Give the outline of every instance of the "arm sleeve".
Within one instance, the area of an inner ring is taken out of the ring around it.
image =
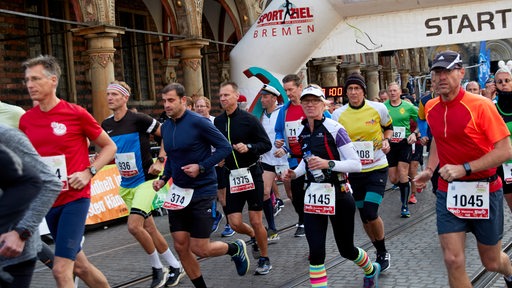
[[[345,129],[342,126],[336,133],[336,144],[341,160],[334,160],[335,166],[332,170],[338,172],[360,172],[362,168],[361,162],[359,157],[354,146],[349,137]]]
[[[214,147],[215,151],[209,157],[199,164],[206,168],[212,167],[219,163],[223,159],[227,157],[232,150],[232,148],[230,144],[223,134],[211,123],[211,121],[205,118],[206,121],[199,122],[204,126],[202,129],[210,145]]]

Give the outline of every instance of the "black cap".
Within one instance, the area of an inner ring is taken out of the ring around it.
[[[460,54],[456,52],[448,50],[447,50],[437,54],[433,60],[431,70],[438,68],[446,69],[450,70],[462,68],[462,62]]]
[[[346,81],[345,80],[344,91],[347,91],[348,86],[352,84],[356,84],[360,86],[364,91],[365,95],[366,94],[366,90],[367,88],[365,82],[365,80],[363,76],[356,72],[350,74]],[[346,94],[346,92],[343,93]]]

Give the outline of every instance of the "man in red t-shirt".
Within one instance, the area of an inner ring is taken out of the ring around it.
[[[55,258],[52,271],[58,287],[74,287],[73,274],[77,275],[90,287],[109,287],[106,277],[94,266],[90,263],[80,247],[90,203],[90,180],[101,168],[112,160],[117,149],[115,144],[95,120],[84,108],[57,98],[56,91],[61,72],[60,66],[54,56],[40,56],[23,62],[25,73],[24,83],[33,101],[38,101],[39,105],[28,111],[21,117],[19,128],[25,133],[44,161],[62,181],[62,190],[51,209],[46,216],[46,220],[55,243]],[[91,164],[88,155],[88,138],[102,150]]]
[[[465,268],[465,237],[467,231],[471,231],[475,236],[482,263],[487,270],[503,274],[508,287],[512,287],[512,267],[509,257],[501,251],[503,232],[503,192],[501,179],[497,176],[495,167],[512,158],[512,149],[508,129],[491,101],[480,96],[469,93],[462,89],[460,83],[465,74],[460,55],[452,51],[445,51],[436,55],[431,66],[432,78],[438,97],[427,102],[425,108],[426,118],[433,136],[428,164],[426,169],[415,177],[414,181],[421,189],[432,176],[433,171],[439,163],[439,185],[436,194],[437,229],[448,273],[450,287],[472,287]]]

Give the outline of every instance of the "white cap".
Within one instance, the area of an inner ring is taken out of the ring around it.
[[[300,98],[302,99],[304,97],[308,95],[311,95],[319,97],[325,100],[325,96],[321,88],[318,87],[313,85],[309,85],[303,90]]]
[[[279,97],[280,96],[280,92],[275,88],[267,84],[264,84],[262,88],[261,87],[261,91],[264,91],[274,95],[275,96]]]

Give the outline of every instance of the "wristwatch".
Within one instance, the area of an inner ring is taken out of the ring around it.
[[[12,229],[18,233],[21,240],[25,241],[29,239],[32,235],[32,233],[28,229],[20,227],[14,227],[16,228]]]
[[[335,162],[331,160],[332,161],[328,161],[329,170],[332,170],[335,166]]]
[[[250,144],[246,144],[247,148],[250,150],[251,150],[253,146]]]
[[[463,164],[464,170],[465,168],[466,176],[469,176],[472,172],[470,164],[467,162]]]
[[[200,174],[206,173],[205,172],[205,167],[201,165],[199,165],[199,170]]]
[[[95,176],[97,172],[97,171],[95,167],[91,165],[92,166],[87,167],[92,175],[93,176]]]
[[[160,163],[164,163],[165,161],[165,157],[157,157],[157,159]]]

